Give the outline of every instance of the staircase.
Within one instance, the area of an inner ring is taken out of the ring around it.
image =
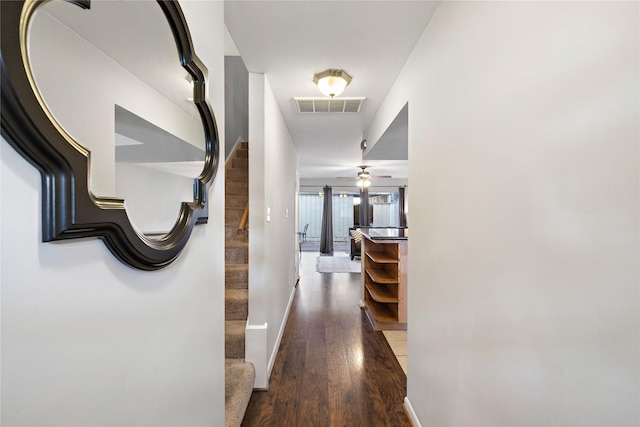
[[[245,353],[245,330],[248,313],[248,231],[246,227],[246,219],[248,211],[248,142],[240,142],[226,163],[225,202],[225,355],[225,418],[227,427],[241,425],[253,388],[255,373],[253,365],[244,361]]]

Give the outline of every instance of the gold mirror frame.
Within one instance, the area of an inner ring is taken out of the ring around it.
[[[89,173],[91,165],[91,153],[62,129],[44,104],[35,85],[27,54],[27,40],[29,23],[35,11],[47,1],[22,0],[0,2],[1,48],[1,134],[20,154],[40,171],[42,183],[42,229],[44,242],[90,237],[99,237],[117,258],[131,267],[144,270],[156,270],[168,265],[176,259],[186,245],[194,226],[208,222],[208,191],[216,177],[219,161],[219,139],[214,115],[206,100],[206,69],[195,54],[186,20],[177,1],[156,1],[164,14],[176,42],[178,59],[193,81],[193,101],[199,113],[204,128],[206,153],[203,171],[194,181],[192,202],[182,202],[178,217],[172,229],[166,234],[155,237],[144,236],[132,225],[126,213],[123,199],[94,196],[89,186]],[[85,9],[90,9],[90,0],[65,0]]]

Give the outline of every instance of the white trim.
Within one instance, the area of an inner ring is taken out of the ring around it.
[[[414,427],[422,427],[422,426],[409,400],[408,396],[405,396],[404,401],[404,405],[407,412]]]
[[[267,361],[267,339],[268,325],[266,322],[261,325],[252,325],[247,322],[245,330],[245,361],[253,363],[255,371],[254,389],[268,389]]]
[[[288,320],[290,310],[295,294],[297,287],[294,285],[292,289],[286,310],[279,331],[269,362],[267,370],[267,378],[270,378],[271,373],[276,359],[277,353],[279,349],[284,330]]]

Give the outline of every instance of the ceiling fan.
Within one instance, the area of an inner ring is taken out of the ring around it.
[[[361,169],[357,175],[357,186],[362,187],[369,187],[371,179],[376,179],[393,178],[389,175],[379,176],[372,176],[366,169],[370,166],[366,165],[357,166]],[[338,177],[338,179],[354,179],[351,177]]]

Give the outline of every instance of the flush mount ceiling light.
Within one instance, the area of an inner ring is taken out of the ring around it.
[[[329,69],[322,72],[315,74],[313,80],[321,92],[327,96],[332,98],[336,96],[339,96],[350,83],[353,78],[343,70],[333,69]]]

